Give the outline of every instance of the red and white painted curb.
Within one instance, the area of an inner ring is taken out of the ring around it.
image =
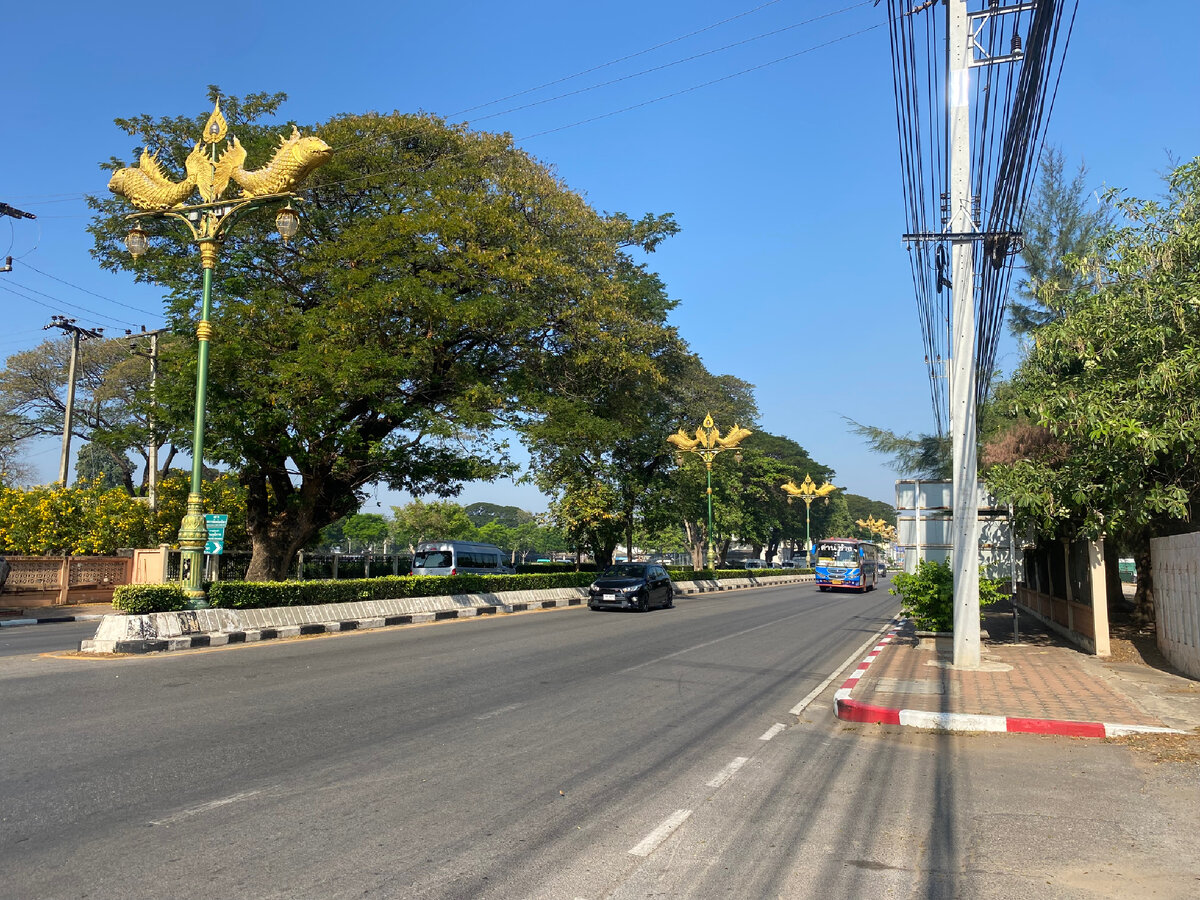
[[[835,714],[839,719],[855,722],[898,725],[917,728],[957,732],[995,732],[1043,734],[1082,737],[1110,737],[1147,733],[1185,733],[1176,729],[1161,727],[960,713],[951,713],[889,708],[852,700],[851,693],[859,680],[878,656],[894,639],[899,629],[892,629],[870,652],[835,693]]]

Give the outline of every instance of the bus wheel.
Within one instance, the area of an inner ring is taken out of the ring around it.
[[[820,592],[825,592],[829,590],[828,586],[821,585],[817,587],[819,587]]]

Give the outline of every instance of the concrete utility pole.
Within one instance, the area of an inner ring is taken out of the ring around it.
[[[952,288],[952,364],[950,382],[950,423],[953,464],[952,508],[952,565],[954,572],[953,665],[977,669],[981,663],[978,583],[979,531],[977,511],[977,450],[974,244],[980,230],[973,217],[973,199],[970,193],[970,25],[965,0],[948,0],[948,46],[947,85],[949,161],[949,193]]]
[[[68,374],[68,388],[65,412],[59,475],[59,483],[65,487],[67,483],[73,416],[78,352],[81,339],[102,337],[102,329],[89,330],[76,325],[76,320],[55,315],[51,317],[51,322],[42,329],[58,328],[71,335],[71,351]]]
[[[130,330],[126,330],[126,335],[132,338],[129,348],[131,354],[149,359],[150,363],[151,412],[149,418],[149,434],[147,488],[148,503],[151,510],[157,509],[158,447],[154,410],[156,406],[156,385],[158,366],[158,336],[166,332],[166,328],[147,332],[143,325],[141,334],[134,335]],[[150,351],[143,350],[137,340],[144,337],[150,339]]]

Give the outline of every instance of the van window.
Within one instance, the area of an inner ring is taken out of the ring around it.
[[[414,555],[413,568],[448,568],[453,566],[453,560],[451,551],[434,550],[418,552]]]

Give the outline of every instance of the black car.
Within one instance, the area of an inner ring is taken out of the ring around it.
[[[590,586],[588,606],[592,609],[629,609],[643,612],[654,606],[669,608],[673,606],[674,588],[669,576],[661,565],[652,563],[618,563],[608,567]]]

